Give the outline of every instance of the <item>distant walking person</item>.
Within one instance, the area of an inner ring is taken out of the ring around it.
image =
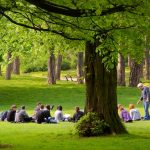
[[[140,82],[137,86],[141,91],[141,96],[137,103],[138,104],[142,101],[143,101],[144,111],[145,112],[144,116],[144,120],[150,120],[149,111],[150,99],[150,95],[149,88],[145,86],[141,83]]]

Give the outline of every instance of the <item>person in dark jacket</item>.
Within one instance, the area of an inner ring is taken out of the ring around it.
[[[15,120],[16,109],[17,109],[16,105],[12,105],[10,110],[8,111],[7,116],[7,121],[10,122],[14,122]]]
[[[44,105],[42,104],[40,108],[41,109],[37,111],[36,114],[36,122],[39,123],[45,122],[44,115]]]
[[[77,105],[75,108],[75,112],[72,119],[74,121],[72,122],[77,122],[84,114],[84,112],[80,111],[80,109]]]

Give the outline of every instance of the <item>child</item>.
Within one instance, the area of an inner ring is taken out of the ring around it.
[[[135,109],[134,104],[129,104],[129,108],[130,112],[129,112],[132,120],[137,121],[137,120],[141,120],[141,116],[139,110]]]
[[[132,122],[132,120],[127,110],[124,109],[122,105],[121,106],[119,103],[118,108],[120,111],[120,115],[121,119],[125,122]]]

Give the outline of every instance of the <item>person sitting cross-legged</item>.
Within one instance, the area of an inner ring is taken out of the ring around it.
[[[7,117],[6,118],[8,119],[5,119],[9,122],[15,122],[15,118],[16,110],[17,109],[16,105],[12,105],[11,108],[7,113]]]
[[[25,106],[22,106],[21,109],[20,109],[16,112],[15,121],[16,122],[28,122],[32,121],[32,117],[29,117],[29,116],[26,111],[25,108]]]
[[[72,119],[73,122],[77,122],[84,114],[84,112],[80,111],[80,109],[77,105],[75,108],[75,112]]]
[[[118,106],[119,112],[120,110],[120,115],[121,119],[125,122],[132,122],[132,120],[128,111],[124,109],[124,107],[123,106],[119,104]]]
[[[132,120],[137,121],[137,120],[141,120],[141,115],[139,111],[139,110],[134,107],[134,104],[129,104],[129,109],[130,111],[129,112]]]

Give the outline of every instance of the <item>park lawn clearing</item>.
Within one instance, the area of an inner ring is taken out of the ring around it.
[[[75,132],[75,124],[68,122],[62,122],[58,124],[47,124],[25,123],[14,123],[0,122],[0,149],[29,150],[33,149],[40,150],[49,150],[47,149],[58,150],[62,149],[69,150],[117,150],[115,149],[124,150],[142,150],[150,148],[150,121],[139,121],[125,124],[125,125],[130,134],[122,135],[116,135],[97,137],[93,137],[87,138],[79,137]],[[84,85],[79,85],[74,82],[59,81],[57,85],[52,86],[48,85],[45,78],[27,76],[26,74],[21,76],[13,76],[12,80],[8,81],[4,80],[4,78],[0,76],[0,111],[7,110],[12,104],[16,104],[19,108],[22,105],[26,105],[27,111],[29,114],[33,114],[33,111],[37,102],[41,102],[45,104],[54,104],[55,106],[51,113],[53,114],[55,110],[57,105],[61,104],[63,106],[63,110],[64,114],[69,113],[72,115],[74,111],[74,107],[78,105],[83,109],[84,107],[85,93],[85,89]],[[135,88],[123,87],[118,87],[118,103],[123,104],[127,109],[130,102],[135,104],[140,95],[140,91]],[[143,113],[143,109],[142,105],[137,105],[138,109]]]

